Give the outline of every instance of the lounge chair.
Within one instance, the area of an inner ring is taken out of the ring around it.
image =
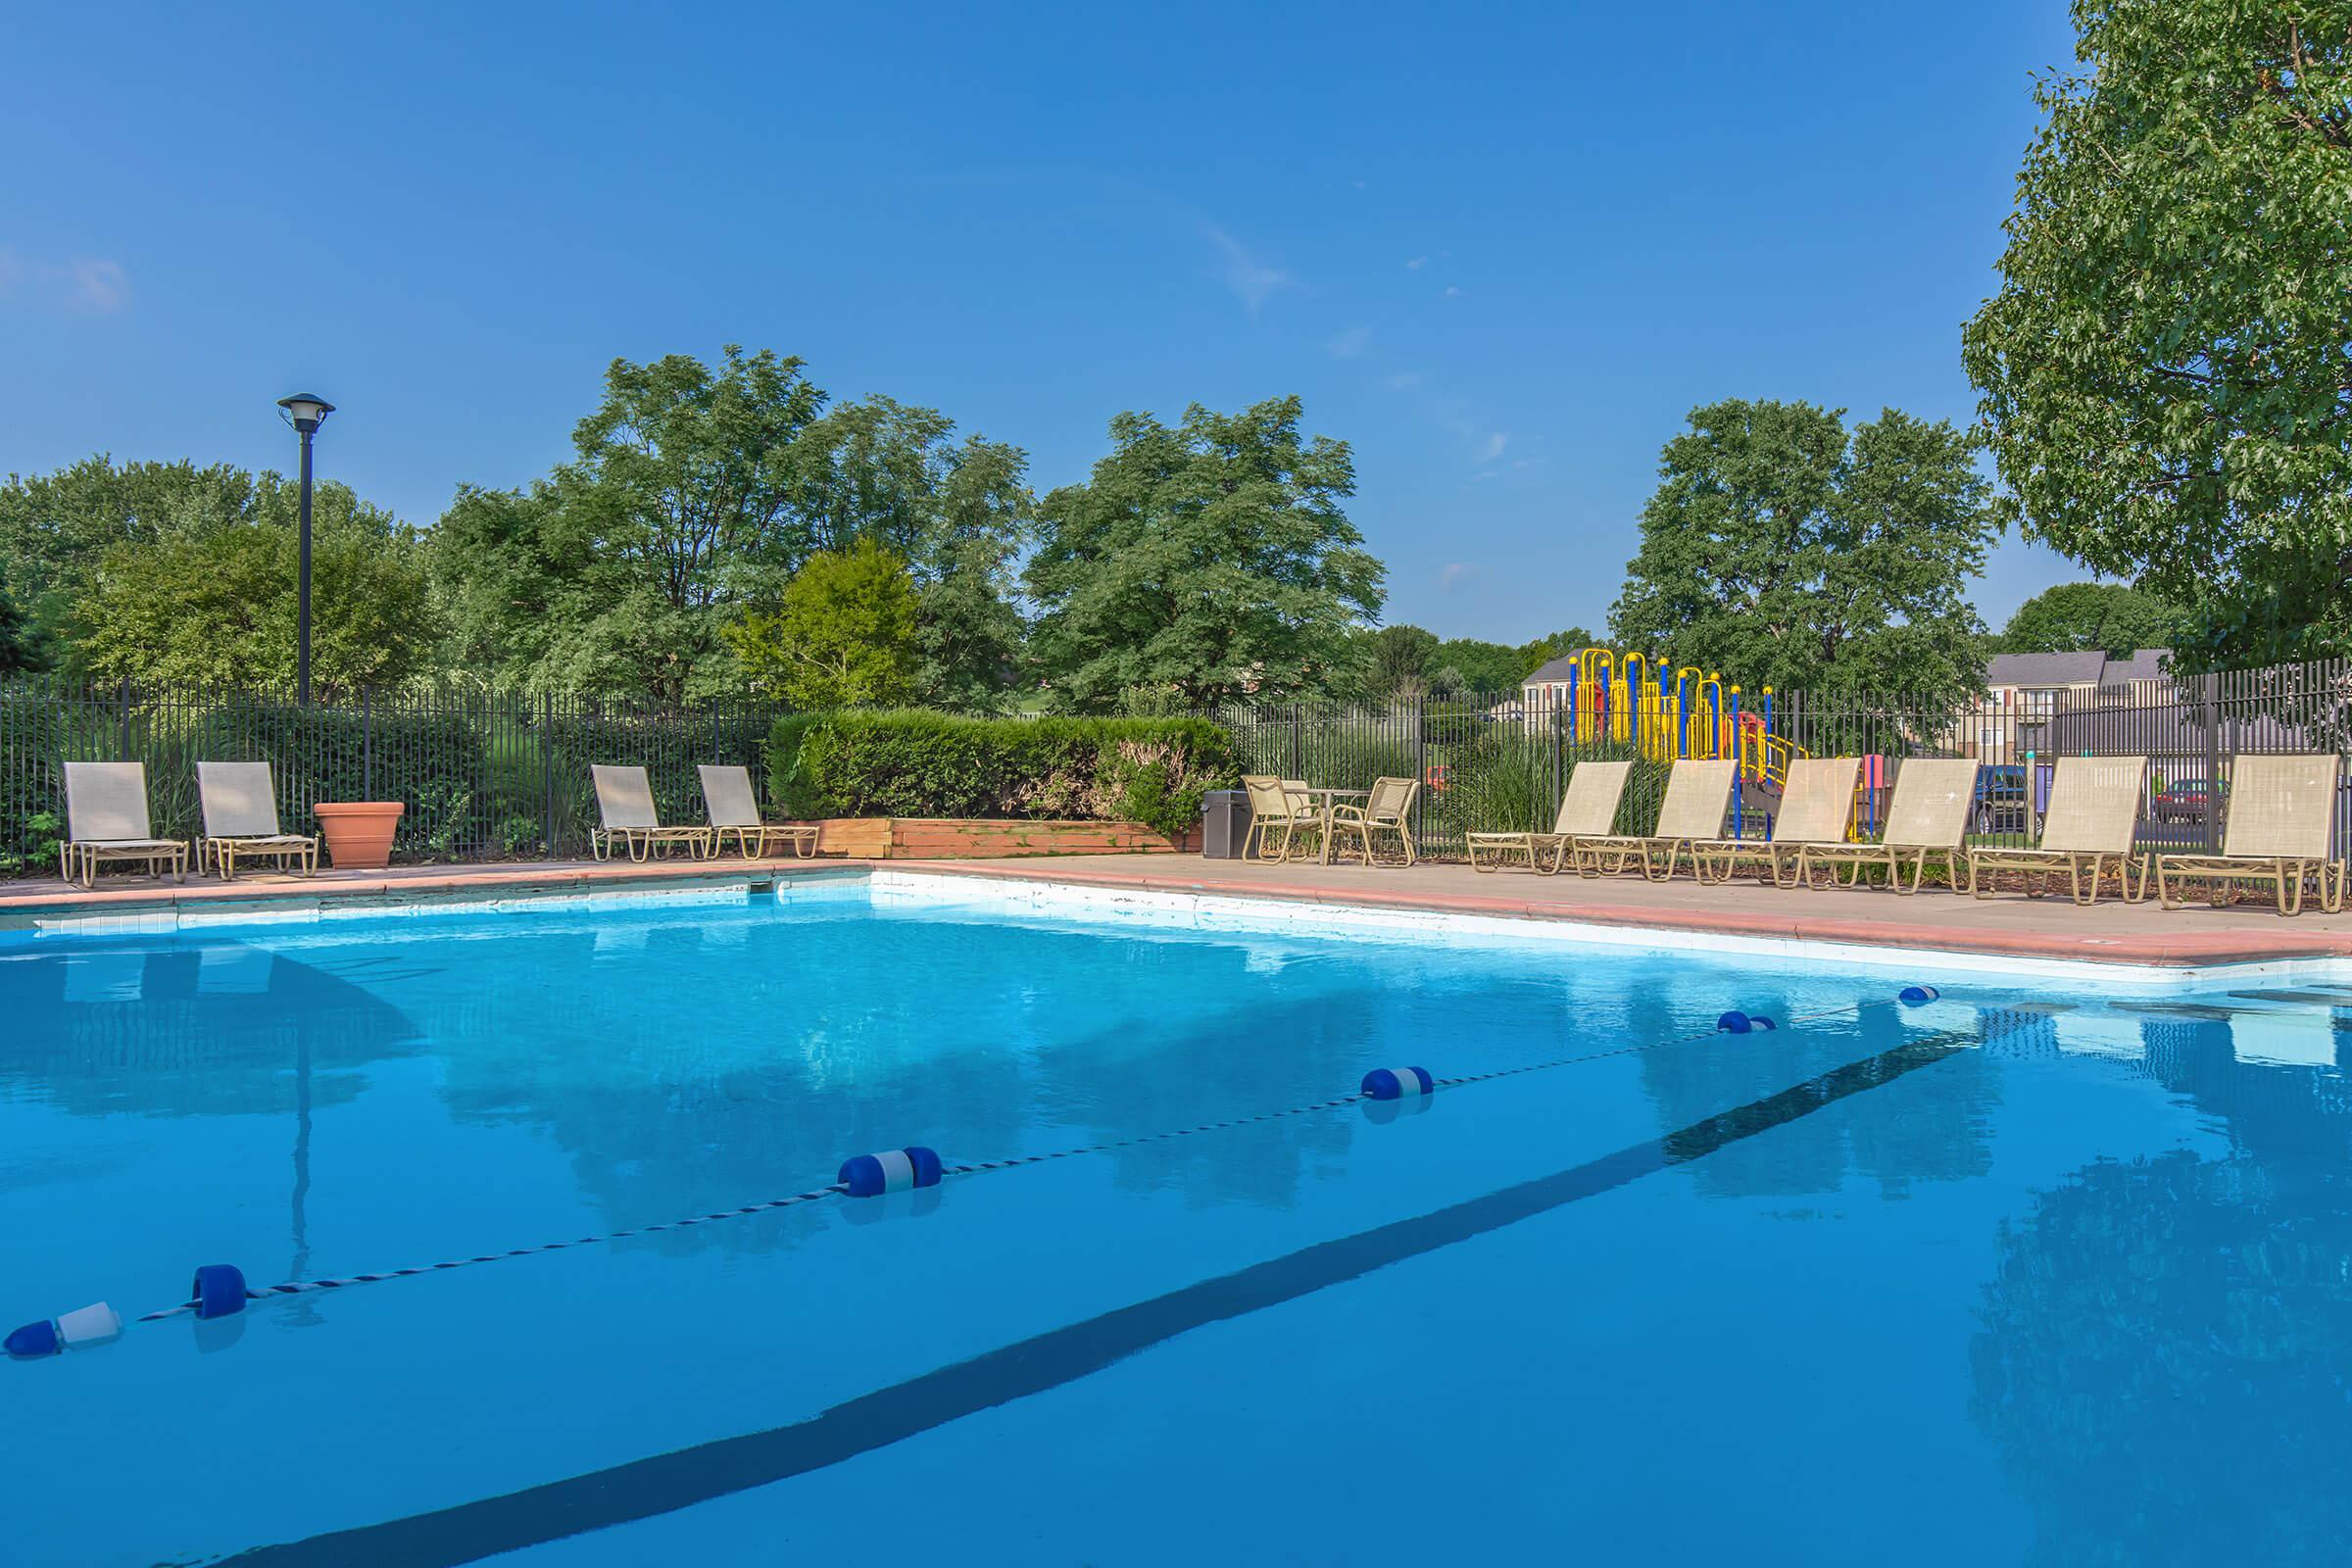
[[[2160,906],[2177,909],[2174,881],[2210,881],[2215,903],[2225,901],[2231,880],[2273,884],[2280,915],[2300,913],[2307,882],[2316,878],[2322,910],[2333,914],[2342,910],[2348,864],[2330,857],[2330,819],[2339,791],[2340,759],[2335,753],[2280,756],[2239,755],[2233,763],[2222,853],[2169,852],[2158,854],[2153,864]]]
[[[1923,884],[1930,859],[1941,858],[1947,883],[1957,892],[1980,764],[1974,760],[1913,758],[1898,762],[1883,834],[1877,843],[1815,843],[1800,847],[1795,881],[1808,886],[1839,886],[1838,867],[1849,868],[1842,885],[1857,886],[1865,866],[1885,865],[1891,889],[1904,895],[1915,894]],[[1827,872],[1827,883],[1816,879],[1816,869]],[[1902,873],[1908,864],[1911,874],[1907,883]]]
[[[78,877],[85,888],[92,886],[96,867],[105,860],[147,860],[150,875],[161,875],[165,863],[184,882],[189,848],[184,841],[153,836],[143,763],[69,761],[64,763],[68,812],[68,835],[60,847],[62,872],[69,883]]]
[[[1494,871],[1512,852],[1524,857],[1528,869],[1544,875],[1555,874],[1572,859],[1581,875],[1600,875],[1603,858],[1595,852],[1589,870],[1581,846],[1588,840],[1610,838],[1634,764],[1629,760],[1588,760],[1579,762],[1571,774],[1550,832],[1475,832],[1467,835],[1469,861],[1476,871]],[[1615,870],[1622,870],[1635,852],[1631,847],[1618,850]],[[1491,856],[1489,863],[1480,862],[1482,849]],[[1545,851],[1550,854],[1550,865],[1541,863]]]
[[[1974,847],[1968,853],[1968,891],[1979,899],[1992,895],[1991,874],[2009,870],[2038,876],[2038,887],[2029,882],[2027,894],[2035,898],[2047,892],[2051,878],[2062,869],[2069,875],[2074,902],[2086,906],[2096,902],[2101,880],[2111,867],[2117,874],[2125,902],[2137,902],[2146,892],[2147,867],[2141,857],[2139,886],[2132,885],[2133,843],[2146,774],[2145,756],[2097,758],[2068,757],[2058,760],[2038,849]]]
[[[644,767],[591,764],[602,825],[590,833],[592,854],[599,860],[612,858],[616,848],[641,862],[657,850],[682,844],[699,857],[713,851],[717,835],[710,827],[661,826],[651,795],[647,771]]]
[[[1246,776],[1243,780],[1252,818],[1243,848],[1245,858],[1267,861],[1288,860],[1295,836],[1304,828],[1322,829],[1322,815],[1304,796],[1294,796],[1281,779],[1270,776]]]
[[[274,859],[282,868],[290,860],[298,874],[309,876],[318,869],[318,838],[281,832],[270,763],[198,761],[197,768],[205,834],[196,843],[199,874],[217,871],[222,880],[232,880],[239,857]]]
[[[1328,828],[1336,841],[1351,833],[1360,841],[1366,865],[1375,865],[1374,835],[1377,831],[1395,833],[1402,850],[1404,866],[1413,866],[1417,858],[1409,817],[1421,784],[1415,778],[1385,776],[1377,779],[1361,806],[1350,802],[1334,804]]]
[[[814,857],[819,831],[816,826],[769,824],[762,819],[747,767],[702,764],[699,769],[712,839],[712,854],[730,833],[740,854],[748,858],[765,857],[771,840],[789,846],[798,858],[807,858]]]
[[[1861,764],[1859,757],[1793,760],[1788,770],[1779,809],[1774,815],[1769,838],[1699,841],[1690,846],[1699,879],[1728,883],[1742,865],[1753,865],[1781,887],[1794,887],[1801,854],[1806,846],[1843,844],[1852,818]]]
[[[1671,878],[1683,855],[1698,842],[1721,841],[1737,774],[1737,761],[1726,760],[1679,760],[1674,761],[1653,833],[1645,836],[1600,836],[1577,841],[1579,852],[1599,856],[1611,853],[1639,854],[1644,877],[1653,881]]]

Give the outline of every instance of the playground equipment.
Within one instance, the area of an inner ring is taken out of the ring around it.
[[[1789,761],[1807,754],[1774,730],[1775,695],[1767,686],[1752,703],[1744,703],[1738,684],[1726,685],[1719,673],[1688,665],[1669,671],[1663,660],[1590,646],[1577,655],[1558,699],[1561,721],[1580,744],[1628,744],[1644,760],[1735,760],[1741,779],[1778,790],[1785,785]]]

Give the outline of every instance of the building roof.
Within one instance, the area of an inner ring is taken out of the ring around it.
[[[2161,678],[2168,654],[2163,650],[2140,649],[2126,659],[2111,659],[2099,652],[2000,654],[1987,661],[1986,684],[1993,687],[2047,688],[2076,686],[2120,687],[2132,680]]]
[[[1994,655],[1986,666],[1986,684],[1995,687],[2057,687],[2099,684],[2107,659],[2102,652],[2073,652],[2069,653],[2030,653]]]
[[[1579,667],[1579,655],[1564,655],[1548,661],[1523,678],[1522,685],[1566,681]]]
[[[2101,686],[2121,685],[2133,680],[2162,678],[2165,673],[2163,666],[2168,655],[2164,650],[2140,649],[2125,660],[2109,660],[2101,677]]]

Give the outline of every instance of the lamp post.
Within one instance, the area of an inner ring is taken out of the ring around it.
[[[279,400],[278,406],[300,436],[300,473],[297,682],[298,704],[308,706],[310,694],[311,596],[312,570],[312,436],[335,407],[313,394],[301,393]]]

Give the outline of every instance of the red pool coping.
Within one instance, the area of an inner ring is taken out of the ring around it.
[[[2294,928],[2302,917],[2278,920],[2280,932],[2152,932],[2145,935],[2024,933],[1907,921],[1744,911],[1729,908],[1698,911],[1659,907],[1411,891],[1389,885],[1357,891],[1247,877],[1200,879],[1165,872],[972,863],[893,861],[888,868],[1004,881],[1048,881],[1099,888],[1220,896],[1714,935],[2180,968],[2303,959],[2352,957],[2352,932]],[[2133,917],[2176,918],[2177,912],[2131,906]],[[1922,899],[1956,897],[1923,892]]]

